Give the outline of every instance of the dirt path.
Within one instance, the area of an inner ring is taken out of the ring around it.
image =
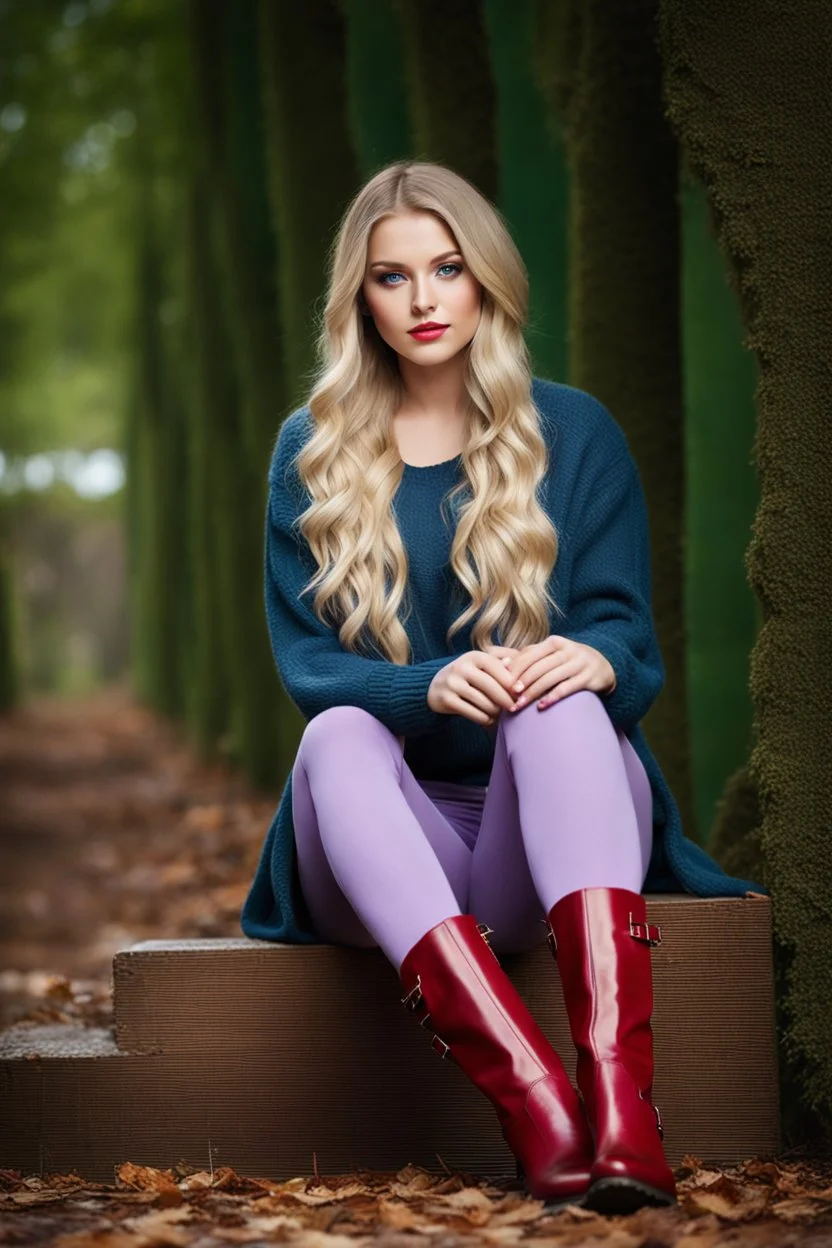
[[[111,965],[114,952],[138,940],[165,937],[242,936],[238,918],[278,796],[253,796],[242,778],[223,765],[201,765],[181,735],[164,720],[132,704],[127,691],[115,688],[82,700],[40,700],[0,718],[0,1027],[22,1019],[78,1018],[105,1025],[111,1021]]]

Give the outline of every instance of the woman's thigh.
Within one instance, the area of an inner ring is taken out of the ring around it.
[[[495,951],[505,953],[521,952],[535,947],[547,938],[547,919],[531,875],[520,822],[518,797],[505,743],[505,712],[498,719],[494,759],[479,832],[472,856],[468,900],[471,913],[493,929],[492,945]],[[652,794],[648,777],[638,756],[623,731],[619,729],[616,733],[638,822],[640,852],[643,866],[642,881],[646,875],[652,844]],[[555,803],[552,809],[553,827],[558,816]],[[557,839],[553,836],[552,852],[557,854]],[[527,714],[536,713],[533,706],[525,709]]]
[[[349,836],[351,853],[370,857],[389,846],[393,823],[405,812],[408,819],[415,817],[430,852],[408,855],[404,841],[401,857],[401,878],[415,905],[438,882],[436,872],[443,874],[463,912],[467,909],[471,854],[462,825],[471,815],[462,807],[456,820],[453,802],[434,802],[413,774],[394,735],[376,719],[360,708],[336,707],[311,721],[300,743],[292,774],[293,819],[301,887],[316,931],[325,941],[369,948],[377,943],[359,918],[332,871],[324,846],[328,837]],[[327,808],[333,809],[332,796],[345,817],[331,816],[322,836],[314,797],[318,783],[327,785]],[[372,906],[396,908],[397,897],[374,896]],[[319,723],[313,735],[309,729],[320,720],[338,715],[338,722]],[[314,765],[325,751],[326,767]],[[340,750],[340,742],[349,741],[349,749]]]

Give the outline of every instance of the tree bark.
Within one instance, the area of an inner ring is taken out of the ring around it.
[[[334,239],[340,217],[358,188],[358,171],[347,120],[344,23],[336,0],[304,0],[303,4],[261,0],[259,31],[271,202],[278,240],[278,290],[284,347],[283,362],[287,404],[292,407],[304,401],[309,391],[309,379],[316,366],[320,308],[326,285],[327,251]]]
[[[405,34],[407,78],[416,158],[445,164],[470,181],[493,202],[498,197],[498,172],[495,139],[495,104],[487,36],[480,4],[471,5],[470,0],[397,0]]]
[[[832,177],[829,144],[832,122],[829,69],[832,58],[832,10],[820,0],[790,7],[771,0],[736,0],[718,7],[701,0],[663,0],[661,31],[670,118],[685,147],[690,165],[707,187],[721,243],[743,311],[748,345],[757,353],[760,369],[756,458],[761,493],[746,564],[761,606],[763,622],[750,664],[755,736],[749,769],[760,801],[762,850],[774,901],[775,932],[789,959],[784,1003],[787,1049],[800,1065],[804,1100],[832,1126],[832,1035],[828,1027],[829,969],[832,959],[832,915],[830,911],[832,780],[829,763],[830,648],[829,587],[832,582],[832,490],[829,483],[832,441],[829,407],[829,344],[832,339],[832,241],[829,229]]]

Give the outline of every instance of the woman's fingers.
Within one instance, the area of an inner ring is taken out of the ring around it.
[[[586,679],[581,675],[577,675],[563,681],[545,696],[546,705],[559,701],[573,693],[587,688]]]
[[[585,666],[580,656],[570,659],[566,659],[550,668],[544,675],[529,683],[524,679],[524,689],[520,691],[512,690],[512,696],[516,699],[522,699],[523,704],[528,703],[539,697],[551,695],[566,680],[582,676]]]
[[[531,690],[540,683],[551,682],[556,675],[559,680],[570,664],[575,671],[575,664],[581,663],[579,656],[570,657],[566,655],[556,658],[549,655],[531,665],[518,677],[524,685],[522,692],[525,697],[534,696]],[[515,681],[511,687],[513,693],[517,692],[514,687]]]
[[[475,722],[484,725],[493,721],[493,715],[490,709],[482,709],[472,701],[455,694],[450,696],[450,713],[458,714]]]

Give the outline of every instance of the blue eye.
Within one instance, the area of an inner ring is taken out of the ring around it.
[[[381,275],[377,280],[379,284],[386,285],[395,285],[400,284],[397,282],[390,282],[386,279],[393,277],[402,277],[403,275],[397,271],[390,271]],[[462,265],[456,262],[448,262],[438,267],[437,272],[441,273],[444,270],[453,270],[452,276],[462,271]]]

